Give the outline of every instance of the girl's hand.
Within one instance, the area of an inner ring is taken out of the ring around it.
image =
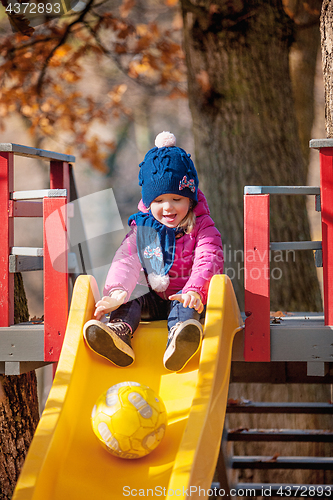
[[[121,290],[115,290],[111,296],[105,296],[100,300],[96,304],[96,308],[94,314],[97,320],[100,320],[104,314],[107,314],[118,308],[125,300],[128,292]]]
[[[168,296],[169,300],[177,300],[182,303],[184,307],[188,307],[193,308],[200,314],[203,311],[204,307],[199,293],[193,291],[189,291],[183,294],[175,294]]]

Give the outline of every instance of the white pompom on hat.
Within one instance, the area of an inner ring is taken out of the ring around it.
[[[163,131],[156,136],[155,142],[155,146],[159,148],[166,147],[171,147],[176,146],[176,137],[172,133],[167,131]]]

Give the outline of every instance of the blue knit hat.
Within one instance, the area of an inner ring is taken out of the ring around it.
[[[149,150],[145,156],[144,161],[140,164],[139,183],[142,189],[142,198],[144,205],[148,208],[154,199],[163,194],[169,193],[187,197],[197,202],[197,195],[199,182],[196,170],[190,155],[180,148],[176,146],[176,139],[174,135],[169,132],[163,132],[157,135],[155,142],[156,147]]]

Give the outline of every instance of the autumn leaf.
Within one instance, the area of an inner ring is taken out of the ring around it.
[[[34,324],[39,324],[44,322],[44,315],[40,316],[42,317],[33,316],[35,317],[30,318],[30,322]]]
[[[3,37],[0,49],[0,78],[1,84],[0,107],[0,129],[4,129],[6,117],[18,112],[28,125],[30,134],[37,137],[41,145],[44,138],[61,141],[65,150],[80,155],[99,171],[106,171],[105,161],[114,145],[92,134],[93,130],[109,127],[117,119],[131,119],[132,111],[124,98],[128,86],[119,80],[102,95],[94,95],[94,89],[87,88],[84,81],[88,60],[92,58],[100,63],[101,68],[108,68],[116,60],[116,68],[140,84],[158,89],[172,99],[186,96],[186,79],[184,55],[179,42],[176,28],[153,22],[141,22],[136,27],[128,17],[135,4],[135,0],[124,0],[120,9],[120,16],[95,5],[91,9],[45,24],[40,28],[29,30],[26,19],[15,17],[21,31]],[[168,0],[170,7],[178,3],[173,0]]]
[[[236,399],[230,398],[228,399],[227,404],[231,406],[238,405],[244,405],[249,404],[252,402],[249,400],[247,400],[242,397],[240,399]]]
[[[59,60],[58,61],[62,62],[64,61],[64,57],[69,54],[72,50],[72,47],[68,44],[64,44],[55,50],[55,51],[52,58],[54,62],[55,61]]]
[[[281,311],[277,311],[275,312],[270,312],[270,316],[274,318],[279,318],[284,317],[287,315]]]
[[[201,70],[199,74],[196,75],[196,80],[200,86],[204,94],[208,93],[210,91],[211,87],[209,80],[209,76],[206,70]]]
[[[23,34],[23,35],[30,36],[35,32],[34,28],[30,25],[30,21],[22,15],[13,13],[12,14],[8,14],[8,17],[11,25],[14,32],[17,31]]]
[[[241,427],[240,427],[233,429],[229,429],[228,432],[230,434],[234,433],[247,432],[249,431],[249,428]]]
[[[126,91],[127,89],[127,85],[125,84],[121,84],[117,86],[111,91],[107,93],[108,96],[112,102],[113,103],[118,104],[121,100],[123,95]]]
[[[231,406],[238,405],[239,405],[241,401],[238,399],[229,398],[227,402],[227,404]]]
[[[123,0],[122,4],[119,8],[120,13],[122,17],[126,18],[129,14],[133,8],[135,6],[136,2],[135,0]]]
[[[276,453],[272,456],[273,457],[269,459],[264,462],[270,463],[273,463],[277,461],[277,460],[280,455],[279,453]]]

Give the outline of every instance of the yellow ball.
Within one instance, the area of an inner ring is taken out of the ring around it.
[[[139,458],[148,454],[158,446],[164,435],[167,423],[167,416],[164,404],[158,395],[151,388],[136,382],[122,382],[111,387],[99,397],[93,409],[91,417],[93,430],[104,447],[112,454],[118,457],[129,459]]]

